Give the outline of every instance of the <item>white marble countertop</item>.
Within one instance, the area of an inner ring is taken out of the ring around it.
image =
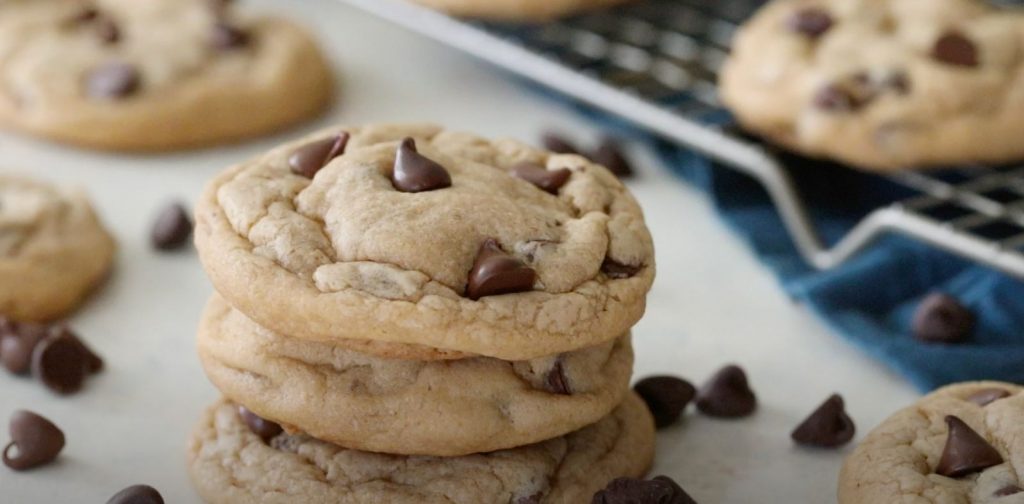
[[[916,394],[909,384],[832,333],[804,309],[790,301],[768,272],[718,220],[702,195],[676,180],[643,149],[633,153],[641,175],[629,184],[644,207],[657,246],[658,274],[645,317],[634,331],[637,350],[636,376],[670,372],[700,382],[723,364],[734,362],[746,367],[761,404],[755,416],[739,421],[711,420],[690,412],[683,423],[660,432],[654,474],[669,474],[702,503],[834,503],[835,481],[845,450],[833,453],[794,448],[788,436],[791,429],[832,392],[842,392],[859,430],[858,439],[891,412],[912,401]],[[166,201],[180,198],[192,203],[208,178],[224,167],[301,132],[292,132],[233,147],[160,157],[115,156],[74,150],[0,134],[0,167],[86,187],[121,244],[115,275],[104,289],[71,320],[73,325],[106,360],[107,369],[72,398],[56,398],[35,382],[0,373],[0,419],[4,425],[14,410],[25,408],[45,414],[63,428],[69,440],[58,464],[18,474],[0,466],[0,503],[101,503],[122,487],[136,483],[152,484],[173,504],[199,503],[184,469],[185,439],[202,409],[218,395],[205,378],[195,355],[193,337],[200,310],[211,289],[193,252],[159,255],[148,248],[148,231],[154,215]],[[315,28],[333,56],[340,78],[340,101],[331,114],[302,131],[335,122],[434,121],[489,136],[510,136],[534,141],[541,130],[552,128],[592,142],[599,132],[571,112],[529,93],[487,65],[331,0],[251,1],[251,7],[281,10]]]

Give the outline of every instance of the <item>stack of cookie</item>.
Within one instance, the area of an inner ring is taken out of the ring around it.
[[[212,181],[197,208],[196,247],[218,293],[209,303],[199,328],[198,349],[209,378],[226,396],[207,411],[190,441],[190,471],[201,495],[209,502],[588,503],[592,494],[616,477],[642,475],[653,457],[654,425],[643,403],[628,390],[633,360],[629,329],[641,317],[654,273],[653,246],[637,202],[611,173],[579,156],[553,154],[510,140],[491,141],[426,125],[338,128],[314,134],[231,168]]]

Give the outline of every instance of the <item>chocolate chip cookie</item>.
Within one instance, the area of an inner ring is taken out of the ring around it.
[[[51,139],[94,148],[121,150],[162,150],[200,146],[239,139],[275,130],[320,112],[329,101],[333,86],[327,63],[306,30],[277,17],[251,17],[235,11],[230,2],[205,0],[9,0],[0,3],[0,125]]]
[[[501,502],[551,504],[590,502],[591,496],[616,477],[642,475],[652,462],[654,443],[654,424],[640,399],[630,393],[620,407],[595,424],[562,437],[527,446],[489,453],[446,458],[390,455],[350,450],[302,435],[270,434],[266,440],[248,427],[233,404],[222,400],[210,408],[195,430],[189,448],[189,471],[201,496],[210,504],[289,503],[348,503],[385,502],[393,504],[472,504]]]
[[[100,222],[85,194],[80,191],[60,188],[44,182],[12,175],[0,175],[0,315],[21,321],[46,321],[62,317],[78,306],[92,289],[104,279],[111,266],[115,250],[114,240]]]
[[[424,124],[331,128],[277,148],[225,171],[210,183],[197,207],[196,246],[213,284],[227,302],[260,325],[290,337],[330,343],[345,340],[365,340],[414,345],[516,361],[549,356],[619,339],[641,317],[654,275],[653,245],[639,206],[627,189],[606,169],[578,155],[557,155],[510,140],[493,141]]]
[[[1024,95],[1018,83],[1024,72],[1024,15],[1019,8],[997,7],[983,0],[775,0],[766,6],[740,30],[721,76],[721,97],[746,128],[804,154],[835,159],[862,168],[882,171],[973,163],[1001,163],[1024,160],[1024,145],[1017,137],[1024,111]]]
[[[628,0],[413,0],[418,3],[459,16],[509,21],[545,21],[585,11],[610,7]]]
[[[1024,390],[1021,386],[995,382],[974,382],[947,386],[925,397],[913,406],[896,413],[871,432],[844,464],[840,475],[838,495],[840,504],[870,504],[894,502],[968,502],[978,504],[1016,503],[1024,499],[1024,484],[1019,477],[1019,469],[1024,461],[1024,430],[1019,419],[1024,413]]]
[[[229,399],[270,420],[326,441],[361,450],[398,454],[450,456],[493,451],[554,438],[596,422],[615,408],[628,389],[633,359],[629,336],[594,347],[531,361],[507,362],[485,357],[435,361],[388,360],[325,344],[282,337],[257,325],[215,296],[208,305],[198,333],[199,354],[210,379]]]

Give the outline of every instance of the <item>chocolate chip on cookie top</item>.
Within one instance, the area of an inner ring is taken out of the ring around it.
[[[296,149],[288,159],[288,163],[293,173],[312,178],[322,168],[333,159],[344,153],[349,137],[348,133],[342,132],[337,135],[308,143]]]
[[[944,418],[948,428],[948,436],[944,450],[935,471],[939,475],[957,478],[983,470],[1003,463],[1003,458],[995,448],[961,419],[953,415],[949,415]]]
[[[807,7],[794,12],[787,20],[786,26],[792,31],[806,36],[810,38],[818,38],[826,32],[833,26],[834,21],[828,10],[818,7]]]
[[[136,93],[140,89],[142,78],[138,68],[131,64],[118,62],[113,62],[100,65],[92,70],[88,75],[86,81],[86,94],[90,97],[97,99],[113,100],[124,99]]]
[[[998,400],[1008,397],[1012,395],[1008,390],[993,387],[979,390],[973,393],[965,399],[983,407],[988,405]]]
[[[945,64],[964,67],[973,67],[978,66],[979,62],[978,50],[975,44],[965,35],[957,31],[949,31],[944,33],[936,40],[931,53],[934,59]]]
[[[392,173],[392,181],[396,189],[403,192],[414,193],[437,190],[452,186],[451,177],[446,169],[438,163],[419,153],[416,148],[415,140],[407,137],[399,145]]]

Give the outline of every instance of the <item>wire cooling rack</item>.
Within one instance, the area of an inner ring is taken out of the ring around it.
[[[874,208],[842,238],[828,244],[819,233],[785,163],[771,149],[738,133],[730,114],[720,105],[716,89],[717,75],[737,27],[764,2],[757,0],[639,0],[616,8],[540,25],[505,25],[458,20],[402,0],[344,0],[357,7],[458,48],[556,90],[620,116],[663,137],[702,152],[719,163],[752,176],[762,184],[776,206],[797,248],[809,263],[820,270],[839,265],[887,233],[904,234],[1024,279],[1024,167],[995,169],[971,167],[934,173],[906,172],[883,177],[905,190],[908,197]]]

